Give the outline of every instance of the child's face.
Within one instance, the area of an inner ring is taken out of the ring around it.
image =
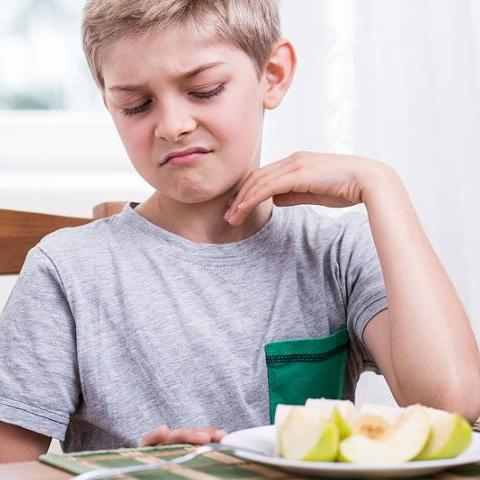
[[[132,36],[117,42],[107,52],[102,68],[105,84],[105,102],[131,160],[138,173],[162,195],[182,203],[195,203],[207,201],[223,195],[229,196],[236,191],[251,170],[259,166],[264,103],[265,85],[263,78],[259,82],[253,61],[241,50],[218,40],[195,36],[180,28],[173,27],[166,30]],[[202,147],[212,152],[187,165],[162,164],[166,155],[174,151],[183,150],[192,147]],[[182,74],[198,67],[217,62],[221,63],[188,78],[182,78]]]

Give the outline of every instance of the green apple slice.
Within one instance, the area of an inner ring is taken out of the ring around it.
[[[290,410],[284,423],[281,432],[281,442],[283,457],[290,460],[315,461],[333,461],[337,457],[339,441],[338,427],[333,422],[325,420],[317,415],[312,416],[308,409],[301,409],[301,407],[295,407]]]
[[[382,442],[394,450],[400,461],[406,461],[415,457],[424,447],[428,439],[430,432],[430,421],[428,416],[425,412],[423,407],[419,405],[414,405],[406,408],[405,412],[382,440]]]
[[[418,455],[425,445],[428,439],[430,431],[430,421],[428,416],[422,406],[416,405],[406,409],[404,413],[397,422],[385,435],[378,439],[373,439],[363,435],[358,434],[354,434],[341,442],[339,448],[339,461],[348,462],[363,464],[370,463],[386,463],[393,464],[402,463],[412,459]]]
[[[339,430],[340,440],[346,438],[352,434],[353,430],[353,426],[357,417],[357,413],[354,404],[348,400],[337,400],[321,398],[322,399],[307,399],[305,406],[308,408],[313,408],[319,411],[325,417],[332,420],[337,425]]]
[[[455,457],[462,453],[470,444],[472,437],[472,427],[461,415],[431,408],[426,408],[426,411],[429,416],[431,427],[430,435],[426,444],[420,453],[413,460],[432,460]]]
[[[288,414],[295,405],[278,404],[275,411],[274,426],[275,424],[275,455],[282,456],[283,454],[281,443],[281,431]]]
[[[279,456],[283,456],[282,439],[282,432],[287,418],[291,410],[295,408],[302,413],[305,419],[312,423],[318,422],[321,420],[328,420],[317,410],[308,408],[304,406],[278,404],[276,408],[274,421],[275,427],[275,455]]]
[[[397,463],[395,458],[390,448],[379,441],[375,440],[359,434],[354,434],[341,442],[339,447],[339,451],[337,459],[340,462],[346,462],[360,464],[395,463]]]

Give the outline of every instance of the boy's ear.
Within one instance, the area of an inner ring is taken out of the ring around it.
[[[295,51],[290,41],[286,39],[281,39],[274,47],[264,70],[265,90],[263,105],[265,109],[273,109],[277,107],[286,93],[294,76],[297,61]]]
[[[106,98],[105,93],[102,93],[102,97],[105,108],[106,106],[107,111],[109,111],[109,109]]]

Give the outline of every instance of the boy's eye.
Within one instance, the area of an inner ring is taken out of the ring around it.
[[[153,100],[149,99],[141,105],[130,108],[123,108],[122,111],[125,116],[129,116],[134,115],[138,113],[140,113],[148,109],[149,106],[152,101]]]
[[[225,90],[225,84],[223,83],[213,89],[204,92],[202,91],[192,92],[189,94],[199,99],[206,99],[211,98],[220,94]],[[149,107],[152,102],[152,98],[140,105],[130,108],[123,108],[122,111],[125,116],[130,116],[146,111]]]
[[[199,92],[191,92],[191,95],[201,99],[206,98],[210,98],[220,94],[225,90],[225,86],[224,82],[213,89],[205,92],[197,91]]]

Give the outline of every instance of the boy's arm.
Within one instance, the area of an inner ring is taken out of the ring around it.
[[[407,194],[394,170],[387,167],[380,169],[365,186],[362,197],[368,211],[370,226],[382,269],[388,300],[388,310],[381,312],[370,321],[364,332],[364,341],[382,371],[398,403],[405,405],[416,402],[461,413],[472,422],[480,415],[480,362],[478,349],[465,311],[446,273],[428,240],[422,228]]]
[[[29,461],[37,460],[38,456],[47,452],[51,441],[50,437],[34,432],[12,424],[0,422],[0,463],[7,463]]]
[[[388,310],[380,312],[368,324],[364,331],[364,341],[384,374],[399,404],[420,403],[461,413],[471,421],[480,414],[480,358],[475,339],[465,312],[447,275],[424,233],[400,179],[392,168],[382,162],[358,156],[309,152],[296,152],[290,156],[253,171],[242,184],[224,218],[231,225],[240,225],[258,205],[271,198],[277,206],[290,206],[300,204],[316,204],[331,207],[346,207],[362,202],[366,204],[371,230],[381,265],[388,299]]]

